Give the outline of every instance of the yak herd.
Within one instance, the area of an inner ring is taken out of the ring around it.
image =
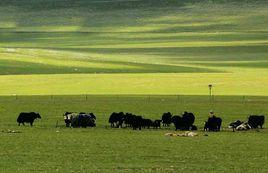
[[[110,116],[108,121],[112,129],[113,128],[131,128],[135,130],[139,129],[140,130],[145,128],[150,129],[150,128],[157,129],[161,127],[161,126],[168,127],[172,124],[174,124],[175,130],[197,130],[197,126],[194,125],[195,120],[195,116],[193,113],[185,111],[182,115],[173,115],[169,112],[163,113],[161,119],[152,120],[150,119],[144,118],[141,116],[130,113],[118,112],[120,113],[113,112]],[[72,112],[67,112],[63,114],[66,127],[71,127],[75,128],[82,127],[84,128],[89,127],[96,127],[96,116],[92,113],[88,113],[82,112],[78,113]],[[262,128],[265,120],[265,115],[250,115],[247,121],[245,122],[238,120],[230,123],[229,128],[233,129],[233,131],[238,130],[247,130],[251,129]],[[218,117],[213,114],[208,117],[208,120],[204,124],[204,131],[221,131],[222,119]],[[32,112],[26,113],[22,112],[24,113],[20,113],[17,119],[18,125],[28,123],[32,126],[35,119],[42,119],[39,113]]]

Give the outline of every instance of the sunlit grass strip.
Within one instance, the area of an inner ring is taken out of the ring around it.
[[[53,94],[57,95],[90,94],[168,94],[199,95],[204,95],[208,94],[208,90],[207,85],[211,83],[215,86],[214,90],[214,94],[219,95],[268,95],[268,80],[264,77],[268,75],[267,71],[263,70],[259,70],[254,73],[251,72],[219,74],[210,73],[198,74],[194,73],[176,74],[100,74],[96,75],[92,74],[76,74],[70,75],[66,74],[62,75],[21,75],[1,76],[0,79],[1,84],[0,89],[0,95],[10,95],[14,94],[25,95],[48,95]]]

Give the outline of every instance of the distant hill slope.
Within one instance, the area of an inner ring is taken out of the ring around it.
[[[231,65],[240,68],[267,68],[268,42],[268,2],[263,0],[152,0],[22,0],[1,0],[0,7],[0,74],[54,74],[77,73],[183,73],[225,72],[234,70],[227,68]]]
[[[268,91],[268,2],[264,0],[74,0],[0,0],[0,95],[18,94],[23,95],[44,95],[59,94],[63,95],[78,94],[175,94],[206,95],[208,91],[207,85],[211,83],[215,86],[214,94],[227,95],[267,95]]]

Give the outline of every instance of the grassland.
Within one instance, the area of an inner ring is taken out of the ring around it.
[[[126,111],[140,114],[152,119],[159,118],[164,111],[169,111],[178,114],[185,110],[192,110],[196,115],[196,125],[201,129],[207,117],[207,112],[211,107],[207,96],[156,96],[88,96],[87,100],[84,96],[56,96],[52,98],[48,96],[21,96],[19,97],[1,97],[0,102],[1,106],[0,110],[1,118],[0,129],[5,130],[12,129],[22,133],[0,133],[1,142],[0,167],[1,172],[108,172],[198,172],[267,172],[267,147],[268,142],[267,129],[247,132],[231,132],[226,129],[228,122],[238,119],[245,120],[248,115],[252,113],[258,114],[267,113],[267,97],[219,96],[215,98],[213,107],[216,113],[223,118],[223,132],[217,133],[208,133],[208,136],[203,136],[204,132],[198,130],[199,136],[195,138],[165,137],[165,133],[174,131],[174,127],[151,130],[136,131],[125,129],[110,129],[107,120],[110,113],[114,111]],[[93,129],[73,129],[65,128],[61,114],[67,110],[74,111],[93,111],[97,116],[97,127]],[[41,113],[43,119],[36,122],[34,127],[18,127],[15,122],[17,115],[22,111],[37,111]],[[59,128],[55,127],[58,120]]]
[[[259,131],[231,132],[226,129],[229,122],[239,119],[245,120],[249,114],[267,114],[268,90],[268,6],[267,0],[107,0],[0,0],[0,7],[0,168],[0,172],[157,172],[268,172],[267,164],[268,160],[268,132],[266,128]],[[196,116],[196,124],[200,130],[197,138],[171,138],[163,136],[167,132],[173,132],[173,127],[167,129],[134,131],[126,129],[110,129],[107,123],[108,115],[114,111],[132,112],[150,118],[159,118],[163,112],[169,111],[178,114],[186,110],[194,112]],[[62,114],[66,111],[91,111],[97,115],[97,127],[93,129],[74,129],[64,128]],[[210,108],[223,118],[223,131],[219,133],[208,133],[207,138],[201,130]],[[16,117],[22,111],[34,111],[42,113],[42,120],[37,121],[33,128],[16,126]],[[208,84],[213,84],[214,102],[210,103],[208,96]],[[6,133],[9,128],[22,133]],[[60,127],[55,127],[57,120]]]

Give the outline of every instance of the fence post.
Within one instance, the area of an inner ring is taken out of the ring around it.
[[[245,105],[246,101],[246,96],[243,96],[242,99],[242,103],[244,103]]]
[[[56,129],[58,126],[58,119],[56,122]]]

